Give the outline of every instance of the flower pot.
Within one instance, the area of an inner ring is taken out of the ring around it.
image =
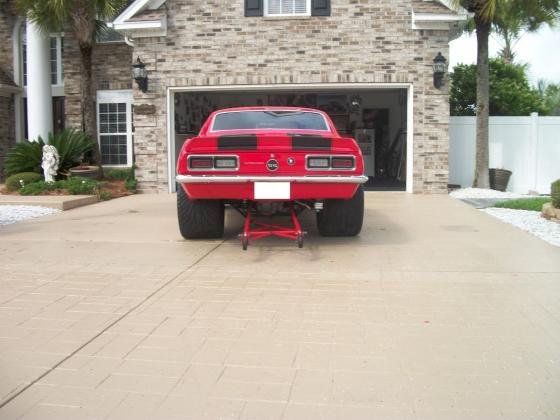
[[[97,179],[99,175],[99,167],[97,166],[83,165],[75,167],[69,169],[70,175],[76,177],[82,177],[86,178]]]
[[[489,174],[490,188],[496,190],[504,192],[507,188],[512,172],[508,170],[492,168],[493,169],[489,169]]]

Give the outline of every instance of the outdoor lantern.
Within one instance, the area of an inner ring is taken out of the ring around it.
[[[362,99],[360,96],[356,95],[355,95],[350,98],[350,107],[352,112],[359,112],[361,108],[362,103]]]
[[[143,63],[138,56],[136,63],[132,65],[132,76],[137,83],[141,91],[145,93],[148,87],[148,82],[147,71],[144,63]]]
[[[440,51],[433,61],[434,63],[433,67],[434,69],[434,86],[439,89],[444,85],[444,76],[447,70],[447,61]]]

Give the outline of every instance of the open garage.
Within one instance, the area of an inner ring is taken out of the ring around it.
[[[318,86],[303,88],[299,86],[292,88],[285,86],[249,87],[238,87],[234,89],[206,89],[202,88],[178,89],[169,92],[169,144],[170,180],[174,180],[176,158],[185,139],[195,136],[210,113],[218,109],[245,106],[290,106],[322,109],[329,114],[340,134],[356,139],[364,155],[365,171],[369,179],[365,190],[403,191],[407,189],[407,177],[413,172],[407,165],[411,162],[412,138],[410,127],[408,123],[411,119],[410,88],[405,85],[401,87],[357,86],[351,88],[334,84],[329,86]],[[172,191],[175,187],[173,181],[169,186]]]

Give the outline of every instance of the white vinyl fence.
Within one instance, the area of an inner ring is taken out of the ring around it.
[[[490,167],[507,169],[513,172],[509,182],[508,191],[525,194],[532,190],[542,194],[550,194],[550,184],[555,180],[560,178],[560,117],[541,117],[536,114],[526,117],[490,117]],[[474,176],[475,160],[476,117],[451,117],[450,126],[450,148],[449,155],[450,183],[468,187],[472,186]]]

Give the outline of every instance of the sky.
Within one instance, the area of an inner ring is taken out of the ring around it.
[[[521,63],[528,63],[530,67],[528,72],[531,83],[536,84],[540,79],[544,79],[549,82],[560,83],[560,28],[552,29],[545,27],[533,34],[528,33],[524,35],[515,47],[516,57],[516,62]],[[472,64],[476,64],[476,36],[464,35],[458,39],[450,42],[450,55],[449,59],[451,71],[454,66],[459,63]],[[497,38],[492,37],[490,43],[490,55],[494,57],[501,48]]]

